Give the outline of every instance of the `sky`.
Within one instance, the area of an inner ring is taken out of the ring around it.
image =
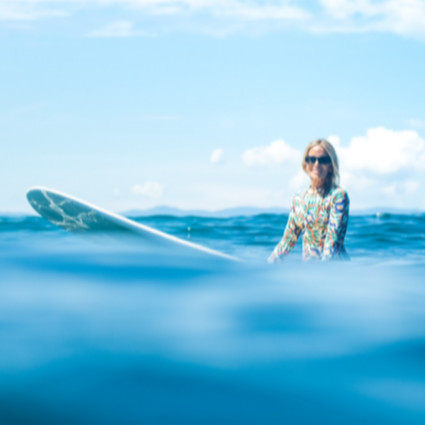
[[[349,193],[352,210],[386,207],[425,210],[425,0],[250,0],[0,0],[0,212],[31,212],[24,194],[33,185],[54,188],[116,212],[166,205],[186,209],[216,210],[234,207],[289,207],[295,193],[309,184],[300,164],[304,149],[311,140],[327,137],[336,147],[341,163],[341,184]]]

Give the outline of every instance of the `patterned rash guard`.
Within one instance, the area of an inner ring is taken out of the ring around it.
[[[282,239],[268,259],[270,263],[281,261],[295,246],[300,234],[303,234],[303,260],[317,260],[348,259],[344,246],[344,239],[348,222],[349,210],[349,199],[347,193],[338,186],[333,186],[325,196],[310,187],[295,195],[285,231]]]

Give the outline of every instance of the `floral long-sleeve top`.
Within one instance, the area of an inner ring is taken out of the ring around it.
[[[300,234],[302,234],[303,246],[303,260],[321,260],[348,259],[344,246],[344,239],[348,222],[349,212],[349,199],[347,193],[338,186],[334,186],[324,195],[310,187],[295,195],[285,231],[282,239],[268,259],[270,263],[281,261],[295,246]]]

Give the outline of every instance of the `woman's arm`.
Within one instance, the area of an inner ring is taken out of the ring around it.
[[[348,194],[343,190],[339,188],[336,192],[329,218],[328,226],[322,257],[323,261],[331,260],[339,254],[345,252],[343,248],[344,239],[347,227],[349,214],[349,201]]]
[[[282,261],[283,257],[288,255],[295,246],[300,234],[302,229],[297,223],[297,216],[295,210],[295,199],[288,219],[284,234],[281,240],[274,250],[270,257],[268,258],[268,262],[271,263]]]

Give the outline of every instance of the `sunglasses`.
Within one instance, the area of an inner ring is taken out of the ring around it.
[[[331,163],[331,158],[328,156],[314,157],[316,156],[308,156],[305,158],[305,162],[310,165],[315,164],[316,162],[316,161],[321,165],[327,165]]]

